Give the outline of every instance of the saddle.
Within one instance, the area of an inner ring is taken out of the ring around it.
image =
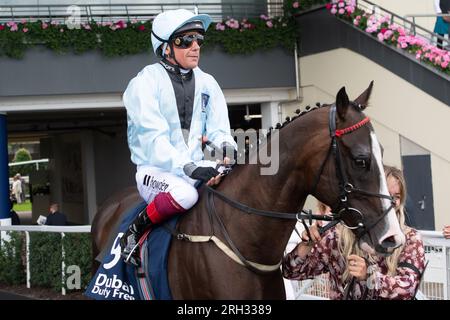
[[[113,233],[113,240],[106,248],[101,259],[101,264],[95,275],[91,280],[85,292],[85,295],[96,300],[171,300],[172,297],[168,283],[167,268],[167,261],[172,235],[166,228],[174,228],[180,216],[175,216],[164,224],[154,227],[151,232],[146,232],[143,237],[140,253],[142,262],[141,267],[136,268],[125,263],[121,257],[120,236],[141,210],[147,205],[144,201],[126,214],[121,222],[117,231]]]

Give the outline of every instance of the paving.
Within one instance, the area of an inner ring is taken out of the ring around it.
[[[28,297],[20,295],[13,293],[8,293],[10,292],[0,290],[0,300],[35,300],[35,299]]]

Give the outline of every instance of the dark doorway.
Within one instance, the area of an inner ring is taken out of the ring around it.
[[[246,105],[233,105],[228,107],[229,112],[230,125],[232,129],[243,129],[244,131],[248,129],[253,129],[257,130],[261,129],[262,125],[261,118],[257,118],[261,115],[261,108],[260,104],[250,104]]]
[[[406,216],[406,223],[414,228],[422,230],[435,230],[435,225],[433,199],[433,195],[431,169],[431,160],[429,155],[414,155],[412,156],[402,156],[402,160],[407,187]]]

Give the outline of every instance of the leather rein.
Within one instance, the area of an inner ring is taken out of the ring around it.
[[[311,225],[313,220],[319,220],[330,221],[327,225],[318,228],[321,234],[341,222],[344,215],[350,212],[355,212],[361,216],[361,221],[355,226],[345,226],[353,229],[357,229],[357,234],[358,238],[367,232],[377,224],[392,209],[393,204],[370,226],[366,227],[363,221],[362,213],[358,210],[349,206],[348,201],[348,196],[353,193],[357,193],[368,196],[390,199],[392,204],[393,198],[387,195],[372,193],[353,187],[346,178],[340,151],[337,142],[337,138],[350,133],[360,128],[370,122],[368,116],[353,126],[342,129],[336,129],[336,105],[334,104],[330,107],[329,120],[329,125],[331,141],[330,147],[326,157],[316,178],[313,190],[315,192],[325,165],[330,155],[334,154],[337,175],[339,182],[339,188],[340,192],[338,209],[336,214],[326,215],[320,215],[312,214],[312,211],[303,209],[299,212],[293,213],[279,212],[264,210],[253,208],[232,199],[221,192],[216,190],[210,186],[204,185],[207,193],[206,205],[211,228],[210,235],[206,236],[202,235],[190,235],[180,232],[169,227],[165,223],[165,228],[169,230],[176,239],[181,240],[186,240],[192,242],[207,242],[212,241],[228,256],[236,262],[244,266],[250,270],[258,274],[264,274],[278,270],[281,264],[281,261],[273,265],[267,265],[256,263],[245,258],[231,239],[222,220],[216,211],[214,203],[214,197],[218,198],[232,207],[247,214],[253,214],[271,218],[297,220],[304,225],[310,238],[309,229],[305,222],[305,219]],[[215,236],[214,227],[214,220],[216,220],[227,244]],[[231,170],[226,170],[227,175]]]

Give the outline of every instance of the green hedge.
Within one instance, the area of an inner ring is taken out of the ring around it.
[[[20,232],[9,232],[9,236],[11,237],[11,240],[7,242],[2,239],[0,249],[0,283],[11,285],[15,285],[25,283],[26,279],[25,269],[24,267],[25,239],[24,235]]]
[[[151,22],[133,22],[128,21],[109,25],[100,25],[95,22],[84,24],[81,29],[70,29],[65,25],[49,25],[43,30],[43,21],[16,23],[13,31],[5,24],[0,31],[0,54],[13,58],[22,58],[28,49],[37,45],[42,45],[58,53],[72,52],[76,54],[81,54],[88,51],[97,50],[107,57],[121,56],[148,52],[152,52],[151,41]],[[240,23],[240,27],[235,29],[228,27],[224,21],[225,30],[216,30],[216,24],[212,24],[208,30],[204,48],[219,46],[226,52],[230,54],[249,54],[259,50],[264,50],[279,46],[289,49],[293,48],[297,34],[294,19],[281,18],[271,19],[269,26],[266,19],[250,19]],[[110,29],[116,25],[121,26],[116,29]],[[243,22],[250,26],[243,28]]]
[[[61,237],[59,233],[42,233],[34,232],[30,234],[30,261],[31,287],[39,286],[46,287],[51,287],[57,290],[61,288]]]
[[[78,29],[70,28],[66,25],[47,21],[28,21],[0,23],[0,54],[12,58],[22,58],[28,49],[37,45],[42,45],[58,53],[73,52],[77,54],[81,54],[88,51],[97,50],[108,57],[128,55],[152,51],[151,44],[151,21],[127,21],[122,20],[111,23],[101,23],[94,21],[80,24]],[[295,15],[316,5],[320,5],[330,1],[326,0],[285,0],[283,16],[270,19],[262,14],[259,18],[236,20],[230,18],[219,23],[212,23],[207,32],[205,49],[219,45],[227,54],[250,54],[258,50],[267,50],[278,46],[291,50],[299,36],[299,30],[295,20]]]
[[[30,261],[31,287],[49,287],[54,289],[59,292],[66,280],[62,281],[62,249],[61,245],[63,240],[65,252],[65,261],[66,273],[69,266],[74,265],[80,267],[81,285],[81,289],[85,288],[90,280],[91,276],[91,238],[90,234],[66,234],[62,241],[60,233],[30,232]],[[0,251],[0,283],[11,285],[26,283],[26,260],[25,236],[23,232],[11,232],[11,242],[3,242]],[[66,274],[66,277],[71,274]]]
[[[65,252],[65,262],[66,268],[71,265],[75,265],[80,267],[81,271],[81,289],[86,288],[91,279],[92,254],[91,243],[91,238],[90,234],[80,233],[66,233],[63,241]]]

